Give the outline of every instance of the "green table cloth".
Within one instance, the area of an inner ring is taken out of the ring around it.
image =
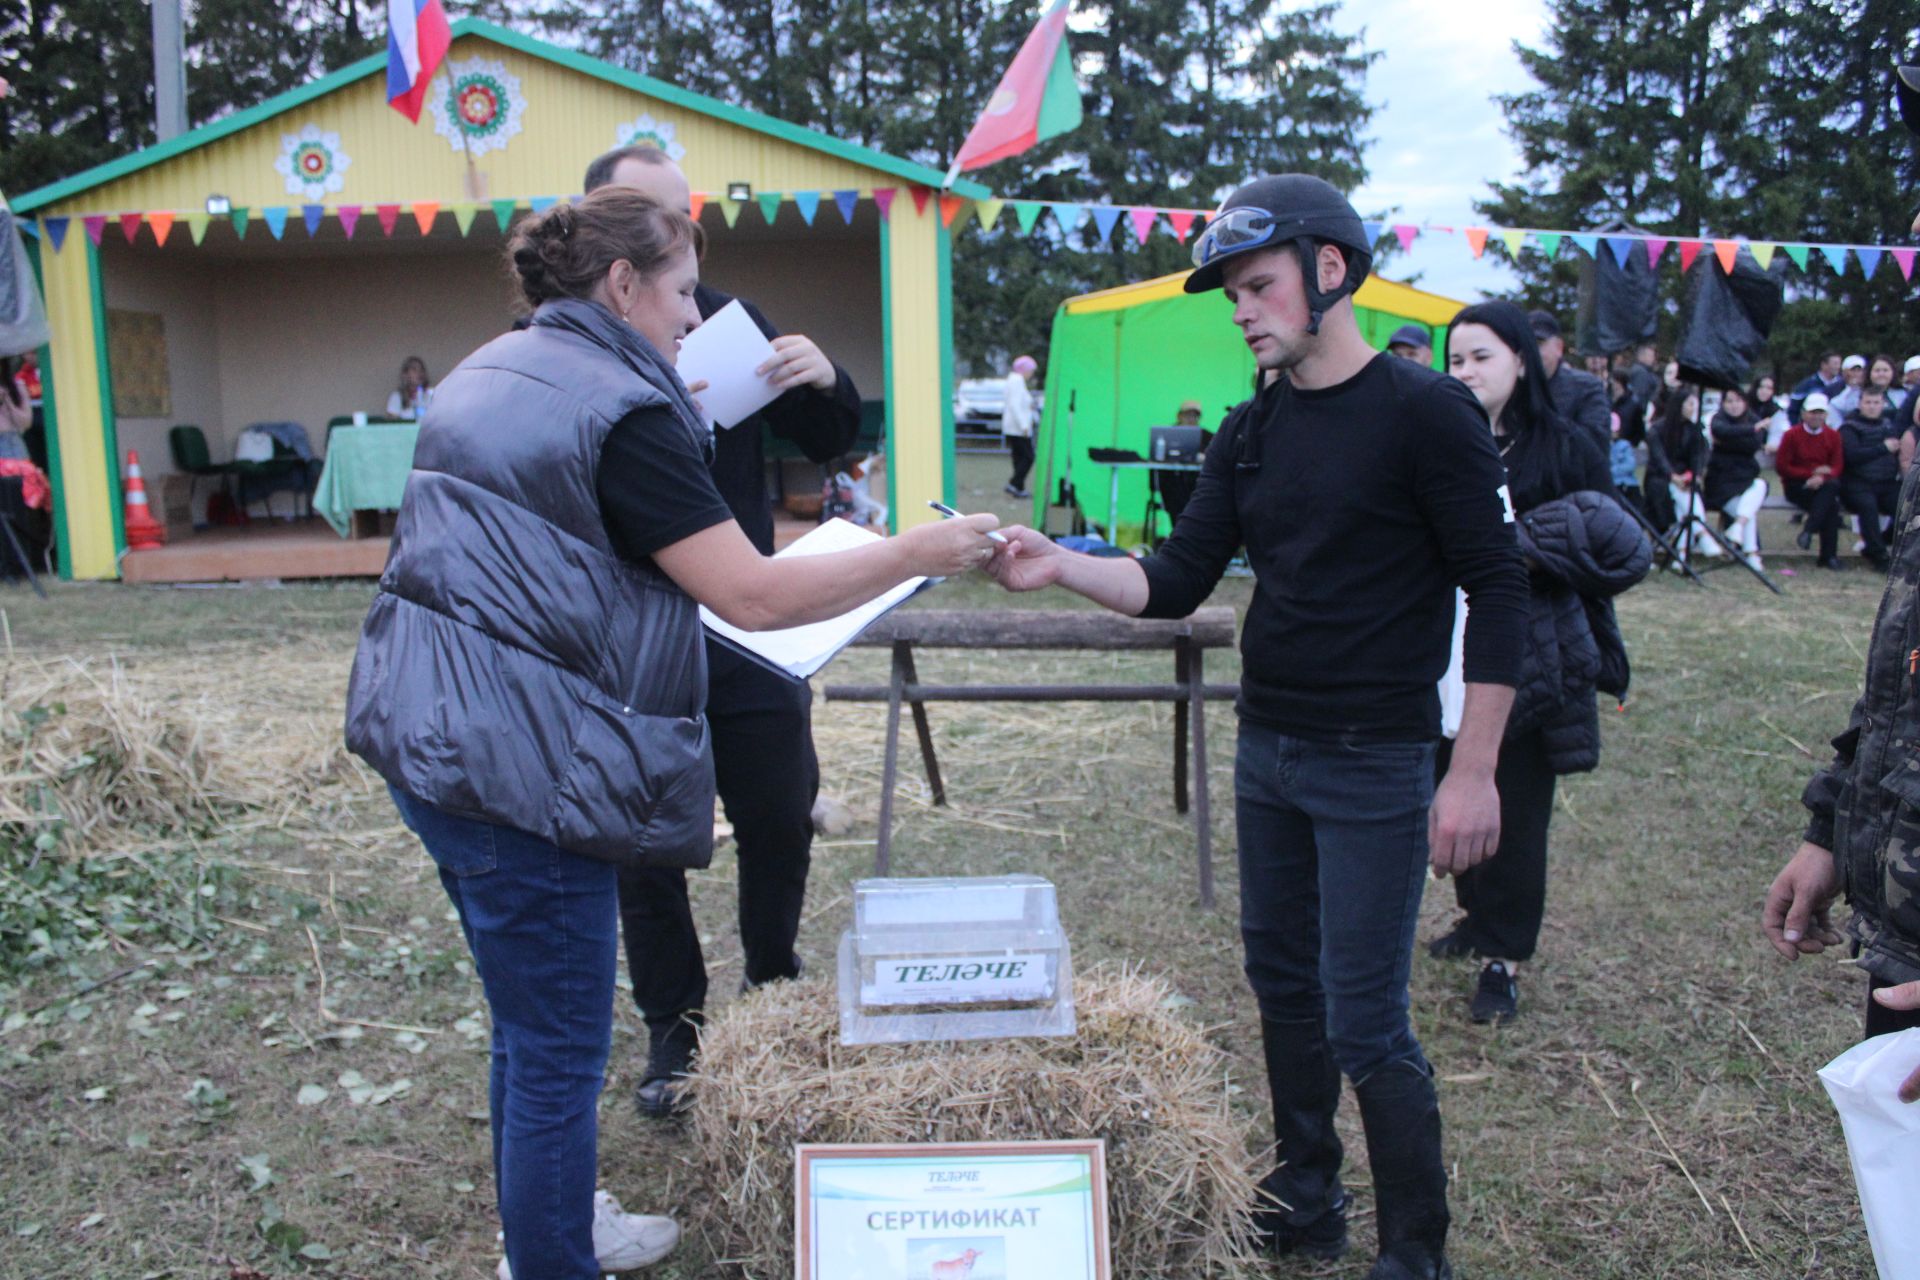
[[[419,427],[409,423],[335,428],[331,433],[313,506],[342,537],[350,536],[352,511],[361,510],[398,510],[410,471]]]

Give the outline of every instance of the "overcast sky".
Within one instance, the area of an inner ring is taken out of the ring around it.
[[[1512,50],[1514,39],[1538,48],[1547,14],[1542,0],[1344,0],[1337,26],[1349,30],[1365,27],[1367,48],[1384,54],[1368,72],[1366,94],[1376,107],[1366,159],[1370,179],[1353,197],[1363,217],[1399,205],[1391,220],[1454,226],[1457,234],[1428,233],[1416,240],[1412,253],[1395,257],[1383,273],[1398,280],[1420,273],[1420,287],[1469,302],[1512,287],[1514,277],[1491,256],[1475,261],[1457,229],[1476,222],[1472,201],[1487,194],[1489,181],[1511,179],[1520,169],[1518,155],[1503,130],[1504,119],[1491,95],[1522,91],[1534,85]]]

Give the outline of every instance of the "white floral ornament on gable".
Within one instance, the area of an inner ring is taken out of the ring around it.
[[[651,146],[657,148],[677,163],[686,155],[686,148],[675,140],[677,127],[670,122],[658,121],[649,114],[643,114],[635,120],[618,126],[616,130],[616,146]]]
[[[274,167],[285,179],[286,192],[315,201],[342,190],[344,183],[343,173],[351,165],[351,159],[342,151],[339,133],[321,130],[317,124],[308,123],[296,134],[282,135],[281,153],[274,162]]]
[[[448,140],[452,150],[476,155],[504,147],[509,139],[521,132],[521,118],[526,107],[520,80],[499,61],[476,57],[447,63],[428,95],[436,133]]]

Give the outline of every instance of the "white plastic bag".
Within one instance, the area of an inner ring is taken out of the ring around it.
[[[1920,1216],[1913,1211],[1920,1202],[1920,1103],[1903,1103],[1897,1095],[1898,1087],[1920,1063],[1920,1027],[1867,1039],[1839,1056],[1818,1072],[1840,1116],[1880,1280],[1920,1280]]]

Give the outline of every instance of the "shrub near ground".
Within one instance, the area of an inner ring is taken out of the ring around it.
[[[11,827],[0,847],[0,1128],[0,1278],[288,1275],[478,1277],[497,1258],[485,1118],[485,1018],[462,942],[426,860],[365,773],[342,771],[317,783],[288,779],[286,804],[250,809],[213,829],[140,833],[70,854]],[[1858,572],[1831,579],[1802,573],[1780,600],[1727,573],[1708,591],[1656,580],[1627,597],[1620,612],[1637,664],[1632,708],[1606,714],[1603,768],[1564,786],[1556,815],[1552,892],[1540,961],[1523,972],[1524,1020],[1494,1032],[1464,1022],[1470,965],[1416,963],[1414,1017],[1443,1081],[1460,1275],[1492,1277],[1862,1276],[1872,1269],[1837,1126],[1812,1072],[1857,1037],[1860,979],[1832,960],[1779,963],[1754,932],[1760,895],[1799,832],[1798,791],[1853,697],[1879,584]],[[1140,961],[1168,978],[1231,1057],[1250,1143],[1264,1130],[1255,1015],[1239,971],[1231,806],[1231,716],[1210,720],[1221,906],[1203,912],[1194,894],[1191,827],[1171,810],[1167,707],[1066,705],[935,706],[932,717],[953,804],[933,809],[906,751],[894,864],[902,874],[1036,872],[1055,880],[1078,961]],[[368,586],[197,592],[66,585],[44,606],[15,591],[4,599],[18,663],[72,658],[97,671],[115,654],[131,685],[241,733],[328,734]],[[854,831],[819,842],[801,947],[821,973],[849,914],[850,883],[869,870],[884,709],[827,703],[816,707],[825,789],[855,811]],[[686,1196],[683,1137],[637,1120],[626,1101],[645,1047],[637,1018],[622,1004],[602,1119],[603,1180],[634,1208],[678,1209]],[[932,654],[920,664],[927,679],[1165,678],[1163,659]],[[719,994],[732,991],[740,968],[732,927],[733,860],[725,849],[693,886]],[[1350,1101],[1343,1112],[1363,1253],[1372,1232],[1362,1144]],[[926,599],[939,607],[1004,604],[985,583],[955,583]],[[719,1274],[715,1260],[686,1251],[652,1273],[673,1280]],[[884,658],[856,652],[829,670],[832,680],[880,678]],[[1449,886],[1430,887],[1422,937],[1451,919]],[[1247,583],[1228,581],[1215,599],[1245,610]],[[1275,1274],[1363,1275],[1359,1255],[1343,1266]],[[0,733],[31,730],[10,700]],[[1053,595],[1021,605],[1074,607]]]

